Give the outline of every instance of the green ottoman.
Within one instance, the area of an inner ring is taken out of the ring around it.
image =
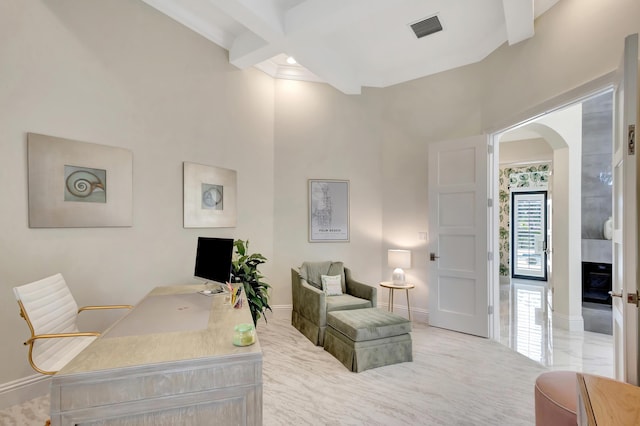
[[[325,334],[324,349],[330,353],[352,371],[359,372],[369,369],[402,362],[412,361],[411,323],[405,318],[398,315],[375,308],[367,308],[354,310],[332,311],[327,313],[327,328]]]

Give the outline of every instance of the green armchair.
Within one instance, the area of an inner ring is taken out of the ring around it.
[[[377,288],[353,280],[349,269],[344,267],[342,262],[304,262],[299,271],[291,269],[292,285],[292,301],[293,305],[292,318],[292,325],[316,345],[323,345],[325,330],[327,326],[327,311],[369,308],[377,306]],[[335,276],[340,274],[341,280],[342,294],[334,295],[328,295],[322,288],[321,275]]]

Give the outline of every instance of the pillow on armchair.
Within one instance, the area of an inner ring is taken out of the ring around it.
[[[341,289],[343,294],[346,293],[346,282],[343,262],[324,261],[322,262],[304,262],[300,268],[300,276],[311,285],[319,289],[324,291],[321,277],[322,275],[333,276],[339,275],[341,280]]]
[[[342,280],[340,275],[331,276],[327,275],[321,275],[322,287],[323,290],[327,296],[333,296],[342,295],[343,293],[341,284]]]

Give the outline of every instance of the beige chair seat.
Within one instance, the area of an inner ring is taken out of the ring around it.
[[[341,295],[326,297],[326,306],[327,312],[343,310],[351,310],[356,309],[371,308],[371,301],[369,300],[356,297],[346,294]]]

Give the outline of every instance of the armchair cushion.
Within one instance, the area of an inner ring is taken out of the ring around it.
[[[341,294],[343,295],[328,297],[326,299],[326,311],[328,312],[342,310],[360,309],[372,307],[370,300],[363,299],[346,294]]]

